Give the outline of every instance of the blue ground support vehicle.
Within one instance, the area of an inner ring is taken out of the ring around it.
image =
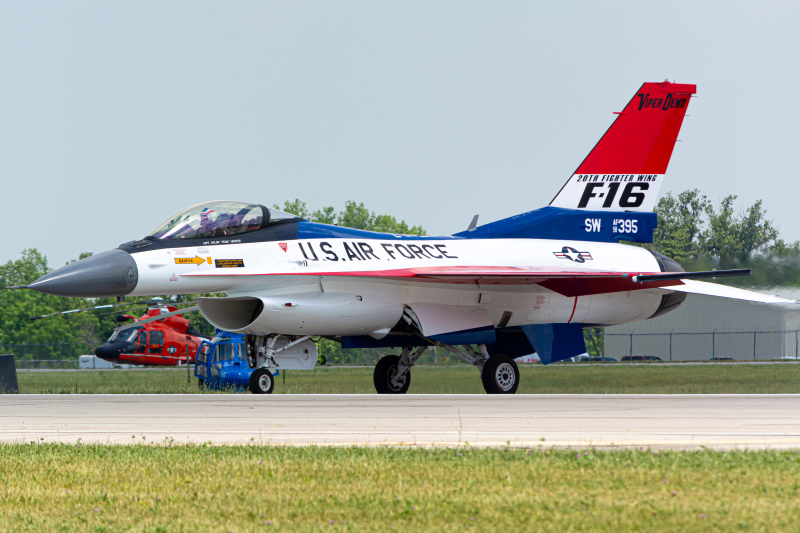
[[[214,390],[231,389],[242,391],[249,389],[253,393],[267,394],[271,393],[274,387],[275,377],[280,375],[280,371],[276,370],[272,375],[274,379],[269,379],[268,375],[251,379],[254,369],[249,368],[245,353],[245,336],[217,329],[212,340],[204,339],[199,346],[196,356],[195,375],[199,380],[199,386]],[[314,363],[293,361],[292,357],[297,357],[290,352],[280,358],[282,369],[305,369],[315,367]],[[315,363],[323,366],[326,362],[325,357],[320,355],[316,359]]]
[[[195,375],[199,380],[199,386],[215,390],[226,389],[249,390],[250,384],[250,379],[253,369],[249,368],[244,351],[244,335],[234,334],[217,329],[214,338],[210,340],[203,340],[198,348],[195,369]],[[280,375],[276,371],[275,376]]]

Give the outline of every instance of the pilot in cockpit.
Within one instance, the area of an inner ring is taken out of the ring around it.
[[[224,236],[228,235],[226,228],[231,217],[231,213],[220,213],[213,209],[209,208],[204,208],[200,214],[200,226],[198,233],[208,236]]]
[[[258,204],[248,204],[230,201],[215,201],[191,206],[174,215],[150,235],[158,239],[187,239],[232,236],[257,230],[263,227],[265,223],[272,220],[279,221],[296,218],[296,216],[276,210],[271,210]]]

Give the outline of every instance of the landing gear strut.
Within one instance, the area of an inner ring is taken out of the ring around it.
[[[267,336],[245,335],[245,350],[248,366],[255,371],[250,374],[249,389],[254,394],[271,394],[274,387],[274,374],[276,370],[298,368],[297,361],[301,361],[300,369],[312,369],[318,356],[316,347],[310,340],[311,336],[300,336],[274,334]],[[287,357],[296,357],[295,361],[284,361],[284,368],[279,365],[280,358]],[[311,364],[301,362],[305,361]]]
[[[482,344],[477,346],[477,350],[470,345],[456,346],[448,345],[431,339],[427,339],[432,345],[440,347],[456,355],[465,361],[477,367],[481,375],[482,383],[487,394],[513,394],[517,391],[520,380],[520,374],[516,363],[510,356],[502,354],[489,355],[486,345]],[[411,348],[404,347],[401,356],[391,355],[381,358],[375,368],[373,378],[376,391],[380,394],[405,394],[409,389],[411,378],[409,370],[428,347],[420,347],[415,353],[411,354]]]
[[[487,394],[514,394],[519,386],[520,376],[518,367],[512,358],[503,354],[498,354],[490,356],[485,344],[478,345],[478,351],[468,344],[459,348],[439,343],[440,346],[457,355],[465,361],[477,367],[481,375],[482,383]]]
[[[375,368],[373,376],[374,384],[376,391],[380,394],[405,394],[409,389],[411,378],[410,369],[421,355],[427,350],[427,346],[419,347],[412,355],[409,347],[403,347],[401,356],[393,355],[385,356],[379,360]]]
[[[373,376],[374,384],[376,390],[378,394],[405,394],[410,386],[411,376],[408,372],[398,378],[398,364],[400,361],[400,357],[396,355],[389,355],[381,358],[375,368]]]

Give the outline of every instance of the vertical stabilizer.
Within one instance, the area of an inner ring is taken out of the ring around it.
[[[653,211],[666,170],[692,94],[696,94],[696,84],[644,83],[597,144],[551,202],[551,206],[572,209],[585,209],[595,211]]]

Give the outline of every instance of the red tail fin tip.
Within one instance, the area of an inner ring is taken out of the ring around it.
[[[692,94],[696,94],[696,84],[645,83],[619,114],[610,127],[550,204],[557,207],[580,209],[622,211],[649,211],[653,208]]]

